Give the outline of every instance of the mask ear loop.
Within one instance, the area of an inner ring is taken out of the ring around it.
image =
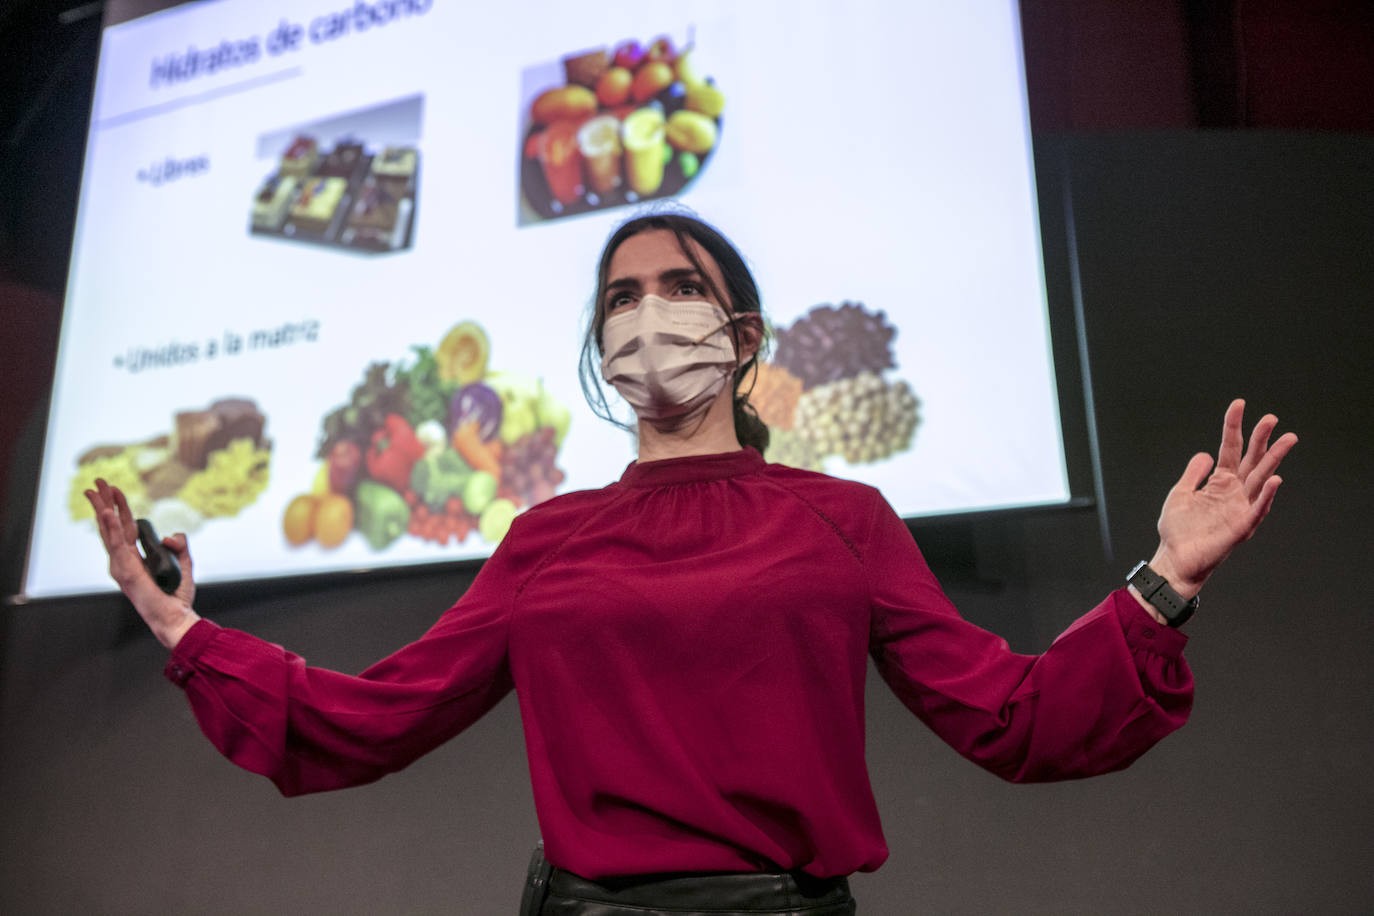
[[[691,342],[698,345],[703,343],[708,338],[719,331],[727,327],[731,324],[744,318],[750,313],[733,315],[707,333]]]

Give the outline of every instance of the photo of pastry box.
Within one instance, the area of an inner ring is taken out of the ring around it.
[[[413,242],[419,159],[419,151],[411,145],[380,145],[371,147],[351,133],[335,141],[328,151],[313,135],[297,133],[281,153],[274,172],[256,189],[251,209],[250,234],[325,245],[361,253],[387,253],[409,248]]]

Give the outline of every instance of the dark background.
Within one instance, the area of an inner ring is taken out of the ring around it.
[[[1062,186],[1072,191],[1112,558],[1105,555],[1095,512],[1063,513],[922,528],[917,534],[960,610],[1025,651],[1038,651],[1153,549],[1157,507],[1194,450],[1214,450],[1225,404],[1239,394],[1301,435],[1269,522],[1214,577],[1187,650],[1199,683],[1193,721],[1126,772],[1086,782],[1012,787],[963,762],[921,728],[876,679],[869,694],[869,761],[893,856],[879,873],[854,879],[864,913],[1362,913],[1374,903],[1374,717],[1368,575],[1374,490],[1369,478],[1374,367],[1374,12],[1358,2],[1142,2],[1026,1],[1023,9],[1052,298],[1067,301]],[[182,696],[158,675],[165,656],[121,599],[107,597],[0,610],[0,912],[513,912],[528,849],[537,835],[515,700],[508,700],[456,741],[374,787],[291,800],[222,760],[198,732]],[[98,31],[95,18],[58,21],[67,4],[36,0],[0,10],[0,328],[6,345],[0,365],[0,482],[7,481],[0,585],[13,592],[24,545],[70,238]],[[294,648],[318,664],[355,671],[423,631],[471,579],[451,571],[411,572],[341,584],[211,592],[201,612]]]

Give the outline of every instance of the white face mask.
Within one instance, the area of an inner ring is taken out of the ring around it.
[[[706,301],[670,301],[648,294],[633,308],[605,319],[602,331],[603,348],[602,375],[633,408],[640,418],[648,421],[685,420],[713,400],[728,382],[736,366],[736,354],[728,326],[733,319],[719,306]]]

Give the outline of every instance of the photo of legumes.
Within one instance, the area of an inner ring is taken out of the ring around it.
[[[827,459],[836,456],[851,465],[876,463],[910,449],[919,423],[919,401],[905,380],[884,378],[885,371],[896,368],[891,347],[896,332],[881,311],[871,312],[858,302],[817,305],[788,327],[775,329],[775,352],[770,361],[759,364],[750,399],[760,418],[771,428],[767,460],[807,469],[822,470]]]

